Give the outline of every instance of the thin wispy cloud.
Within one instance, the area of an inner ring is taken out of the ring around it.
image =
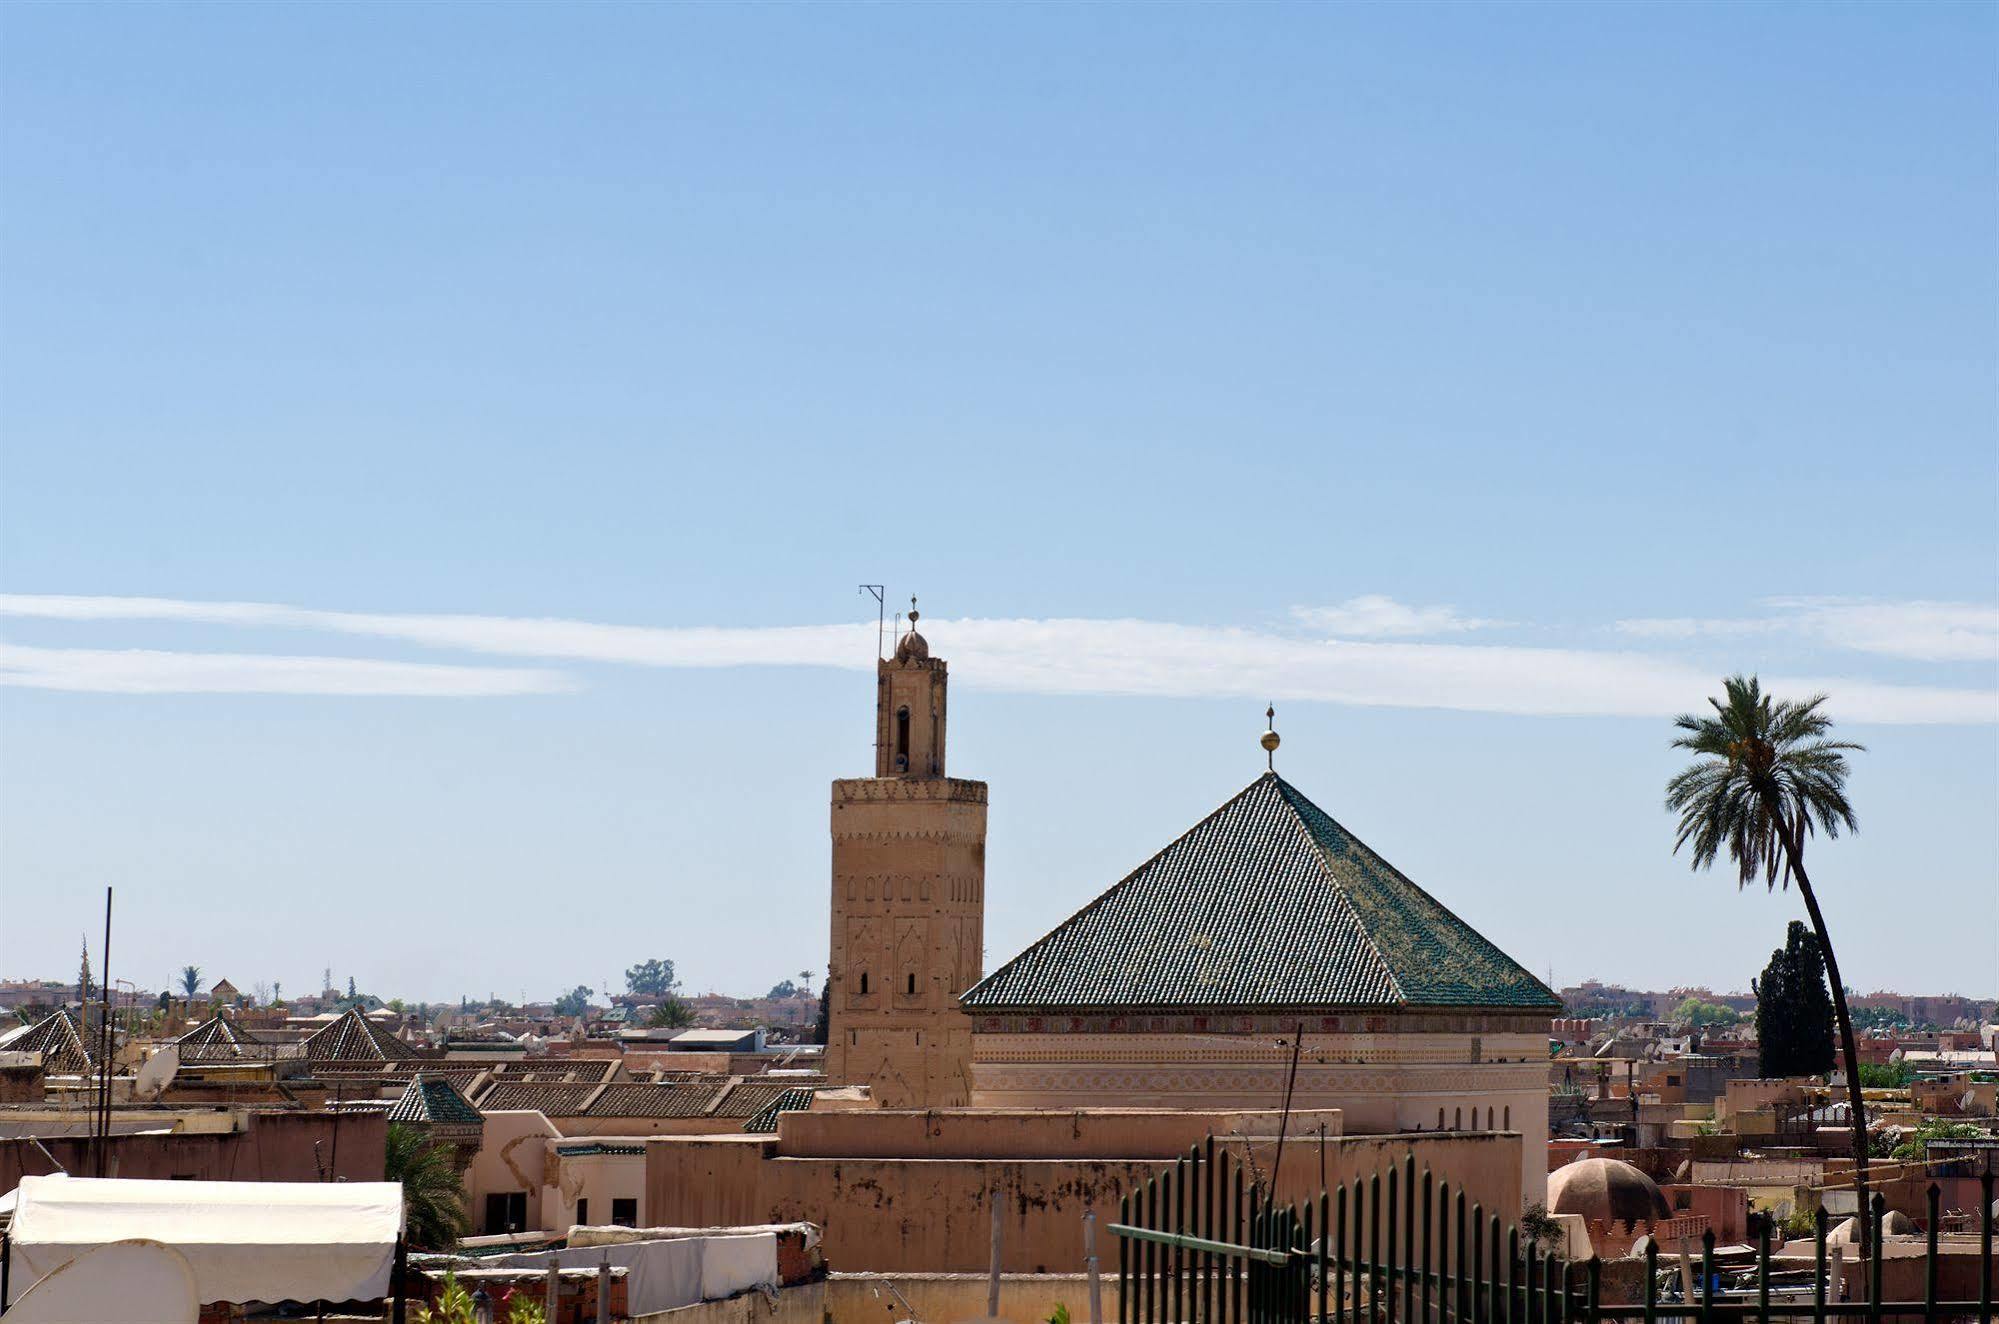
[[[1916,661],[1999,661],[1999,605],[1918,600],[1898,602],[1829,598],[1769,599],[1772,614],[1745,618],[1637,618],[1617,622],[1618,631],[1632,638],[1678,640],[1706,637],[1791,636],[1832,647]]]
[[[1490,628],[1504,623],[1468,616],[1449,605],[1411,606],[1384,595],[1360,595],[1333,606],[1297,606],[1290,609],[1294,619],[1305,626],[1334,638],[1353,639],[1394,638],[1418,638]]]
[[[1295,637],[1266,631],[1119,619],[974,619],[930,622],[931,638],[966,683],[1009,692],[1308,700],[1348,704],[1544,715],[1662,716],[1698,707],[1717,681],[1711,669],[1643,651]],[[874,665],[875,623],[753,628],[622,626],[548,618],[350,613],[251,603],[206,603],[164,599],[0,595],[0,615],[76,621],[171,622],[331,632],[481,654],[662,667],[795,666],[866,670]],[[1765,677],[1782,691],[1833,693],[1845,721],[1900,723],[1990,723],[1999,720],[1999,695],[1989,690],[1887,684],[1848,678]]]
[[[313,656],[53,648],[0,644],[0,685],[80,692],[143,695],[180,694],[254,694],[368,697],[475,698],[558,693],[575,688],[565,677],[546,671]]]

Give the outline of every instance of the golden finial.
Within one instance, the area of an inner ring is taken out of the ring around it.
[[[1274,704],[1266,708],[1267,729],[1260,739],[1261,746],[1266,753],[1268,770],[1274,771],[1274,754],[1282,741],[1274,729]]]

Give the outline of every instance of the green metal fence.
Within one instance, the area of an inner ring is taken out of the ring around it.
[[[1717,1322],[1855,1318],[1990,1322],[1993,1317],[1994,1177],[1984,1174],[1975,1252],[1976,1300],[1939,1298],[1939,1187],[1930,1185],[1922,1264],[1926,1292],[1921,1299],[1886,1299],[1883,1255],[1837,1261],[1823,1211],[1817,1216],[1811,1261],[1800,1265],[1795,1243],[1775,1262],[1767,1221],[1748,1260],[1732,1265],[1719,1259],[1712,1231],[1683,1255],[1648,1243],[1641,1281],[1625,1300],[1607,1301],[1602,1260],[1572,1261],[1415,1164],[1414,1159],[1298,1203],[1274,1204],[1261,1175],[1211,1138],[1122,1200],[1118,1222],[1119,1324],[1552,1324],[1605,1320]],[[1881,1247],[1885,1203],[1877,1194],[1869,1211],[1869,1246]]]

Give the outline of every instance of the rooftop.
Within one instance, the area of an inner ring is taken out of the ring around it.
[[[1549,989],[1273,772],[1264,774],[1097,899],[962,995],[967,1010],[1118,1008],[1483,1008],[1553,1012],[1562,1004]]]

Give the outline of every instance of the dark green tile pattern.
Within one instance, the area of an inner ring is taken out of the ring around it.
[[[1267,772],[1104,894],[964,994],[963,1003],[971,1011],[1124,1009],[1368,1009],[1465,1008],[1556,1011],[1561,1003],[1550,990],[1275,774]]]

